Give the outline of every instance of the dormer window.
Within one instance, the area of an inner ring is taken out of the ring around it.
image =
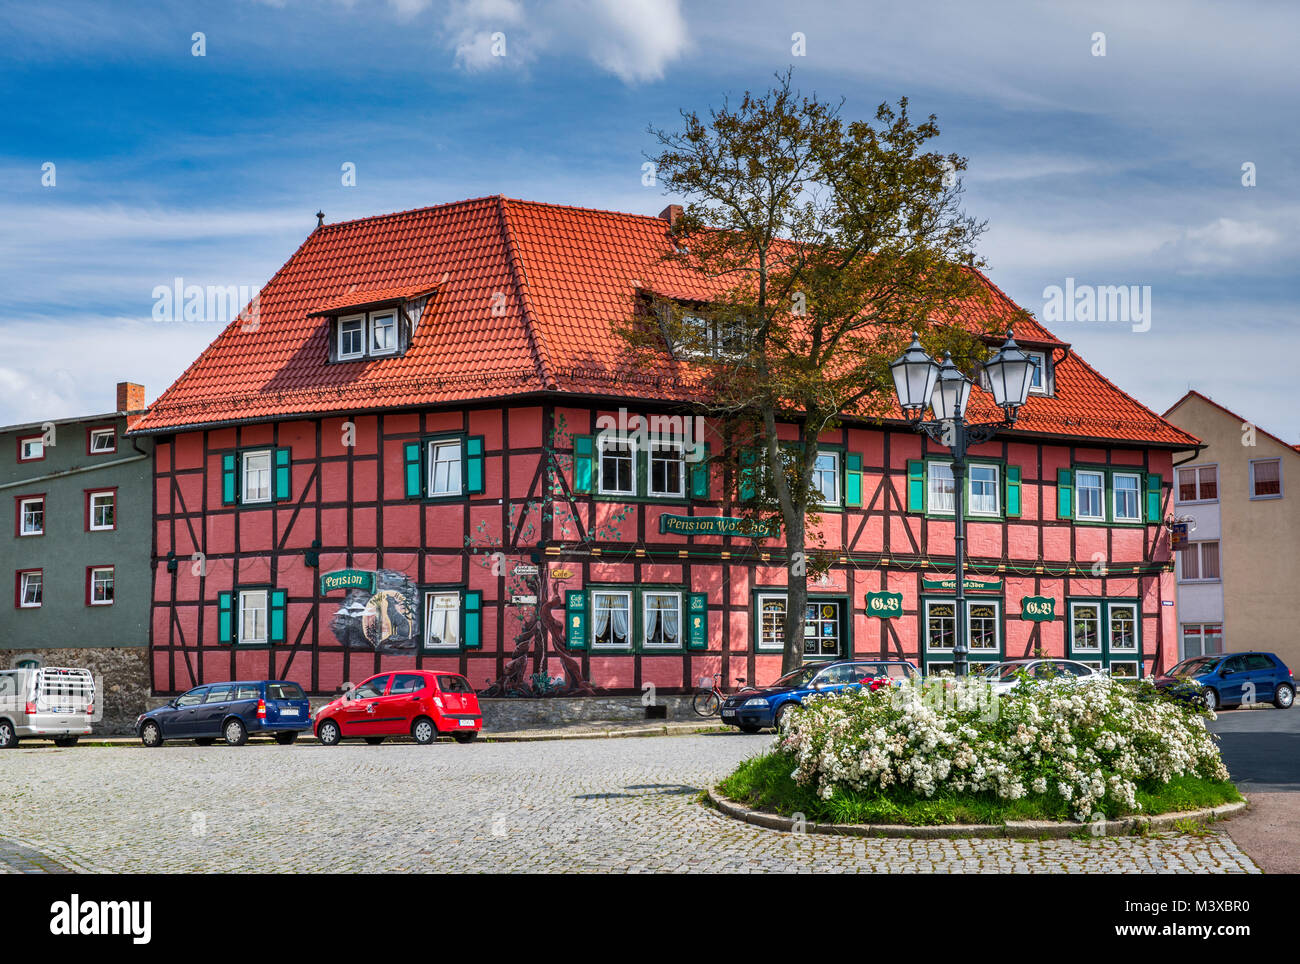
[[[385,355],[395,353],[398,349],[398,333],[397,314],[396,309],[379,312],[371,312],[370,317],[370,354],[375,355]]]
[[[340,318],[338,322],[338,334],[337,357],[339,361],[358,359],[365,356],[366,331],[366,319],[365,314]]]
[[[1051,373],[1049,367],[1048,357],[1046,353],[1035,351],[1026,352],[1034,366],[1031,378],[1030,394],[1047,395],[1052,394],[1050,378]]]
[[[353,362],[401,355],[408,349],[437,286],[432,283],[358,290],[355,284],[343,295],[310,310],[309,317],[326,320],[330,362]]]
[[[335,330],[333,360],[341,362],[364,360],[370,358],[391,356],[399,353],[404,347],[403,327],[400,323],[401,316],[398,309],[392,307],[370,312],[339,316],[333,324]]]

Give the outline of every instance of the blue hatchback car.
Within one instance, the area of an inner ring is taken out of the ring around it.
[[[765,727],[778,727],[784,714],[810,696],[839,692],[851,687],[858,688],[864,680],[888,677],[895,686],[920,675],[915,665],[903,660],[840,660],[832,662],[808,664],[765,687],[749,689],[728,697],[721,706],[721,719],[724,724],[736,726],[743,732],[753,733]]]
[[[1254,703],[1271,703],[1279,709],[1288,709],[1294,704],[1295,682],[1292,672],[1275,654],[1265,651],[1201,656],[1183,660],[1165,673],[1157,675],[1152,681],[1158,689],[1174,695],[1196,693],[1208,709]],[[1200,684],[1199,692],[1186,685],[1190,682]]]
[[[300,732],[310,729],[312,724],[308,700],[300,685],[294,682],[279,680],[263,680],[217,683],[196,687],[162,706],[140,715],[136,722],[136,733],[145,747],[157,747],[167,740],[192,739],[200,745],[211,745],[219,736],[232,746],[244,745],[250,734],[272,735],[281,744],[292,744]]]

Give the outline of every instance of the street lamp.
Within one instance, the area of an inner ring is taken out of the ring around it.
[[[967,676],[967,630],[964,582],[965,560],[965,527],[964,510],[967,449],[992,438],[998,431],[1015,425],[1020,407],[1025,404],[1031,386],[1033,361],[1018,347],[1009,329],[1005,343],[983,366],[995,404],[1004,411],[1002,421],[971,424],[966,421],[965,414],[973,382],[954,365],[948,352],[940,365],[921,346],[917,332],[906,352],[890,365],[900,406],[915,429],[951,450],[954,488],[955,609],[954,672],[959,677]],[[924,419],[927,405],[933,411],[933,420]]]

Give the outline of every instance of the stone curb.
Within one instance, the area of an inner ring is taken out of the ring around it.
[[[932,839],[953,838],[1067,838],[1084,831],[1095,833],[1095,824],[1065,823],[1050,821],[1009,821],[1001,825],[977,825],[955,824],[921,826],[878,824],[822,824],[805,820],[802,832],[847,836]],[[1100,836],[1126,836],[1140,829],[1160,830],[1173,827],[1177,822],[1188,820],[1216,821],[1226,819],[1246,809],[1248,801],[1243,800],[1210,808],[1149,816],[1136,816],[1103,821]],[[794,832],[795,820],[777,814],[749,809],[724,796],[714,787],[707,790],[709,801],[727,817],[772,830]]]

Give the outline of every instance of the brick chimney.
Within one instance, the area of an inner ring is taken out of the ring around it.
[[[658,217],[667,221],[670,229],[674,228],[676,223],[683,213],[683,206],[675,204],[670,204],[661,211]]]
[[[116,387],[116,412],[136,412],[143,411],[146,406],[145,386],[129,382],[119,382]]]

